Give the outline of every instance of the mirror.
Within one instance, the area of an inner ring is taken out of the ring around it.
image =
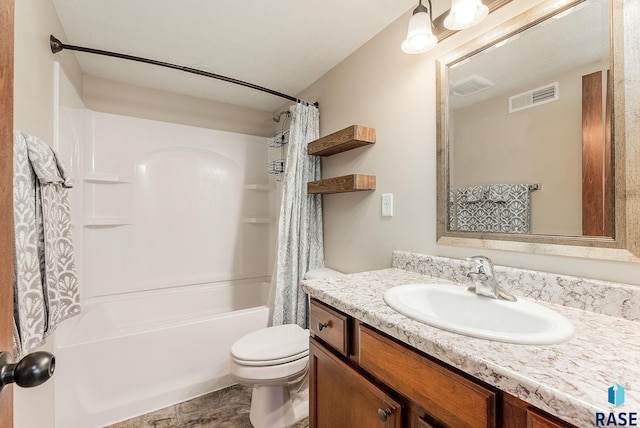
[[[575,236],[612,236],[612,184],[610,178],[611,155],[608,120],[610,116],[609,65],[609,28],[607,0],[588,0],[508,38],[449,67],[448,115],[450,204],[449,229],[474,232],[524,233]]]
[[[634,212],[639,201],[625,191],[639,169],[626,156],[637,143],[627,141],[621,129],[639,126],[623,114],[629,103],[624,96],[631,82],[631,74],[638,75],[629,61],[634,54],[623,50],[621,33],[631,33],[631,23],[624,25],[623,0],[558,0],[545,2],[458,49],[438,62],[438,243],[443,244],[637,261],[638,240],[626,223],[627,213]]]

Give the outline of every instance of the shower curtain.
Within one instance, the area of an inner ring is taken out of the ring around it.
[[[306,294],[300,289],[299,284],[307,270],[323,267],[323,235],[321,195],[307,195],[307,182],[320,179],[320,157],[307,155],[307,144],[319,137],[319,110],[313,106],[299,103],[290,107],[291,121],[289,136],[289,145],[283,182],[283,194],[279,220],[277,257],[274,277],[275,289],[275,298],[273,320],[273,325],[296,324],[307,329],[308,319],[308,300]]]

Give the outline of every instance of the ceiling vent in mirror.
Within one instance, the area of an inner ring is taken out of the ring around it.
[[[554,101],[559,99],[559,84],[557,82],[509,97],[509,112],[511,113],[543,104]]]
[[[454,95],[463,97],[472,95],[487,89],[496,85],[491,81],[477,75],[473,75],[453,83],[451,87],[452,91]]]

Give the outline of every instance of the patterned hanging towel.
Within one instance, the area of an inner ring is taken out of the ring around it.
[[[15,356],[19,358],[40,346],[61,321],[80,313],[78,286],[71,235],[71,226],[68,191],[71,183],[57,154],[45,143],[37,138],[19,131],[14,131],[14,213],[15,235],[14,282],[14,336]]]
[[[529,184],[492,184],[491,185],[477,186],[458,189],[450,192],[450,230],[481,232],[518,233],[525,234],[530,232],[531,206]]]
[[[488,190],[489,198],[495,202],[501,202],[505,205],[501,208],[500,215],[500,219],[499,232],[508,233],[519,233],[523,234],[530,233],[531,211],[531,196],[528,184],[494,184],[488,186]]]
[[[456,194],[456,230],[464,231],[485,232],[499,232],[500,212],[501,206],[488,199],[487,186],[474,186],[470,187],[457,189]]]

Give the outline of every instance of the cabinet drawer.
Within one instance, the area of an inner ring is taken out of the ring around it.
[[[312,335],[320,339],[335,349],[335,350],[343,355],[348,356],[348,336],[347,332],[348,324],[348,317],[315,300],[312,300],[310,310],[310,330]]]
[[[461,376],[449,369],[383,336],[367,326],[359,325],[360,346],[360,367],[367,371],[404,396],[410,397],[433,417],[447,426],[459,428],[468,427],[472,428],[485,427],[494,428],[496,424],[496,400],[495,393]]]

